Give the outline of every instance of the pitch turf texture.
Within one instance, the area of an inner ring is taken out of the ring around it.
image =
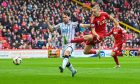
[[[72,58],[70,59],[75,68],[79,71],[78,72],[75,77],[71,77],[71,74],[69,70],[67,69],[62,73],[59,72],[58,67],[61,63],[62,61],[63,60],[59,58],[55,58],[31,59],[23,59],[23,63],[20,65],[15,65],[13,64],[11,59],[0,59],[0,84],[140,84],[140,57],[119,57],[119,59],[121,63],[121,68],[117,69],[111,68],[113,67],[115,63],[114,64],[113,58],[104,58],[100,59],[96,58]]]

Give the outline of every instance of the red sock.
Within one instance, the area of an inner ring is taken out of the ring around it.
[[[91,50],[90,49],[89,54],[96,54],[96,51],[95,50]]]
[[[119,65],[118,57],[117,56],[113,56],[114,60],[117,65]]]
[[[73,40],[71,40],[71,43],[80,43],[84,41],[84,38],[76,38]]]

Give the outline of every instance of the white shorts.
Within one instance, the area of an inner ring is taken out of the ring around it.
[[[64,56],[64,52],[67,51],[71,52],[70,53],[70,55],[71,55],[75,48],[75,44],[73,43],[68,43],[70,44],[63,45],[62,48],[62,56]]]

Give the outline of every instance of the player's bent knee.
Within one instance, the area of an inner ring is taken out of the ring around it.
[[[65,51],[64,54],[64,55],[69,56],[70,54],[70,52],[69,51]]]
[[[87,40],[92,41],[92,39],[93,37],[89,35],[85,36],[84,37],[84,38],[87,42]]]
[[[66,66],[67,67],[69,67],[71,65],[69,61]]]
[[[116,52],[111,52],[111,56],[114,56],[114,53]]]
[[[116,55],[117,57],[117,54],[114,50],[111,54],[111,56],[115,57]]]
[[[64,55],[63,58],[68,58],[72,55]]]
[[[89,54],[90,53],[86,51],[82,52],[85,54]]]
[[[123,53],[122,52],[118,52],[118,56],[123,56]]]

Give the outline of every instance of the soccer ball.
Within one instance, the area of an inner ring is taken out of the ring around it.
[[[13,57],[13,63],[16,65],[20,65],[22,61],[23,60],[19,57],[15,57],[14,59]]]

